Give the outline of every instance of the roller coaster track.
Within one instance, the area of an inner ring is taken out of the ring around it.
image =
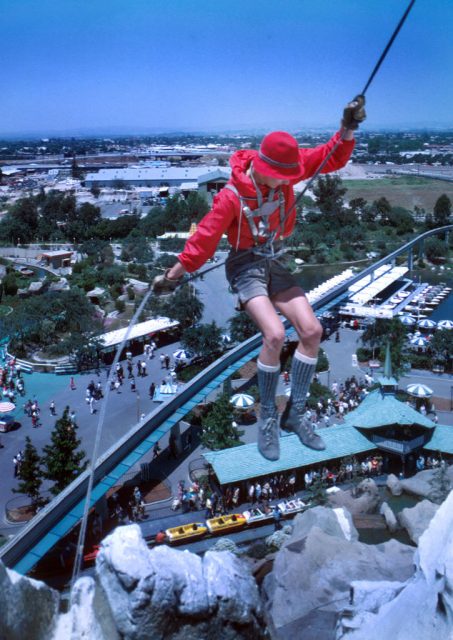
[[[261,335],[257,334],[224,355],[191,380],[177,396],[165,402],[135,426],[97,460],[95,467],[93,488],[90,506],[94,506],[146,453],[182,418],[236,371],[257,355],[261,346]],[[85,471],[44,508],[9,542],[0,549],[0,557],[5,564],[24,575],[78,524],[83,514],[89,473]],[[414,246],[421,245],[425,239],[431,236],[452,231],[453,225],[448,225],[422,234],[329,291],[311,305],[316,312],[326,310],[346,295],[349,287],[381,266],[412,250]],[[286,328],[288,334],[294,330],[287,323]]]

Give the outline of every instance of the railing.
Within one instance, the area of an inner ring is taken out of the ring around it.
[[[402,441],[377,435],[373,435],[371,439],[378,447],[403,455],[405,455],[425,444],[426,439],[423,435],[408,441]]]

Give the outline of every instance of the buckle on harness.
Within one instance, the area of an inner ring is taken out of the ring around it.
[[[256,245],[251,250],[254,255],[261,256],[270,260],[277,260],[282,254],[286,253],[287,250],[282,243],[277,248],[274,244],[275,238],[277,234],[275,230],[266,242],[260,245]]]

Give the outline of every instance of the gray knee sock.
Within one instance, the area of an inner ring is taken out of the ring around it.
[[[306,356],[296,350],[293,357],[291,372],[291,403],[301,410],[305,407],[307,396],[311,382],[315,372],[317,359]]]
[[[279,365],[273,366],[262,364],[258,359],[258,382],[260,393],[261,413],[270,414],[276,412],[275,396],[279,379],[280,367]]]

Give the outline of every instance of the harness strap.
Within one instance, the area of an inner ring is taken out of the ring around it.
[[[252,174],[251,178],[256,190],[257,197],[250,197],[242,196],[234,185],[229,183],[224,186],[234,193],[238,198],[240,205],[240,211],[239,228],[241,224],[242,214],[246,217],[256,247],[260,247],[261,250],[272,245],[277,235],[277,231],[271,232],[269,226],[269,218],[279,207],[280,229],[281,236],[283,235],[285,220],[285,201],[283,192],[279,189],[278,198],[274,200],[275,193],[275,189],[271,189],[266,201],[264,201],[262,194],[255,181]],[[257,201],[258,207],[252,211],[246,203],[247,200]],[[274,255],[274,249],[270,250],[267,248],[266,256],[269,254]],[[258,242],[260,237],[266,239],[265,243]],[[255,218],[260,218],[258,225],[256,223]]]

